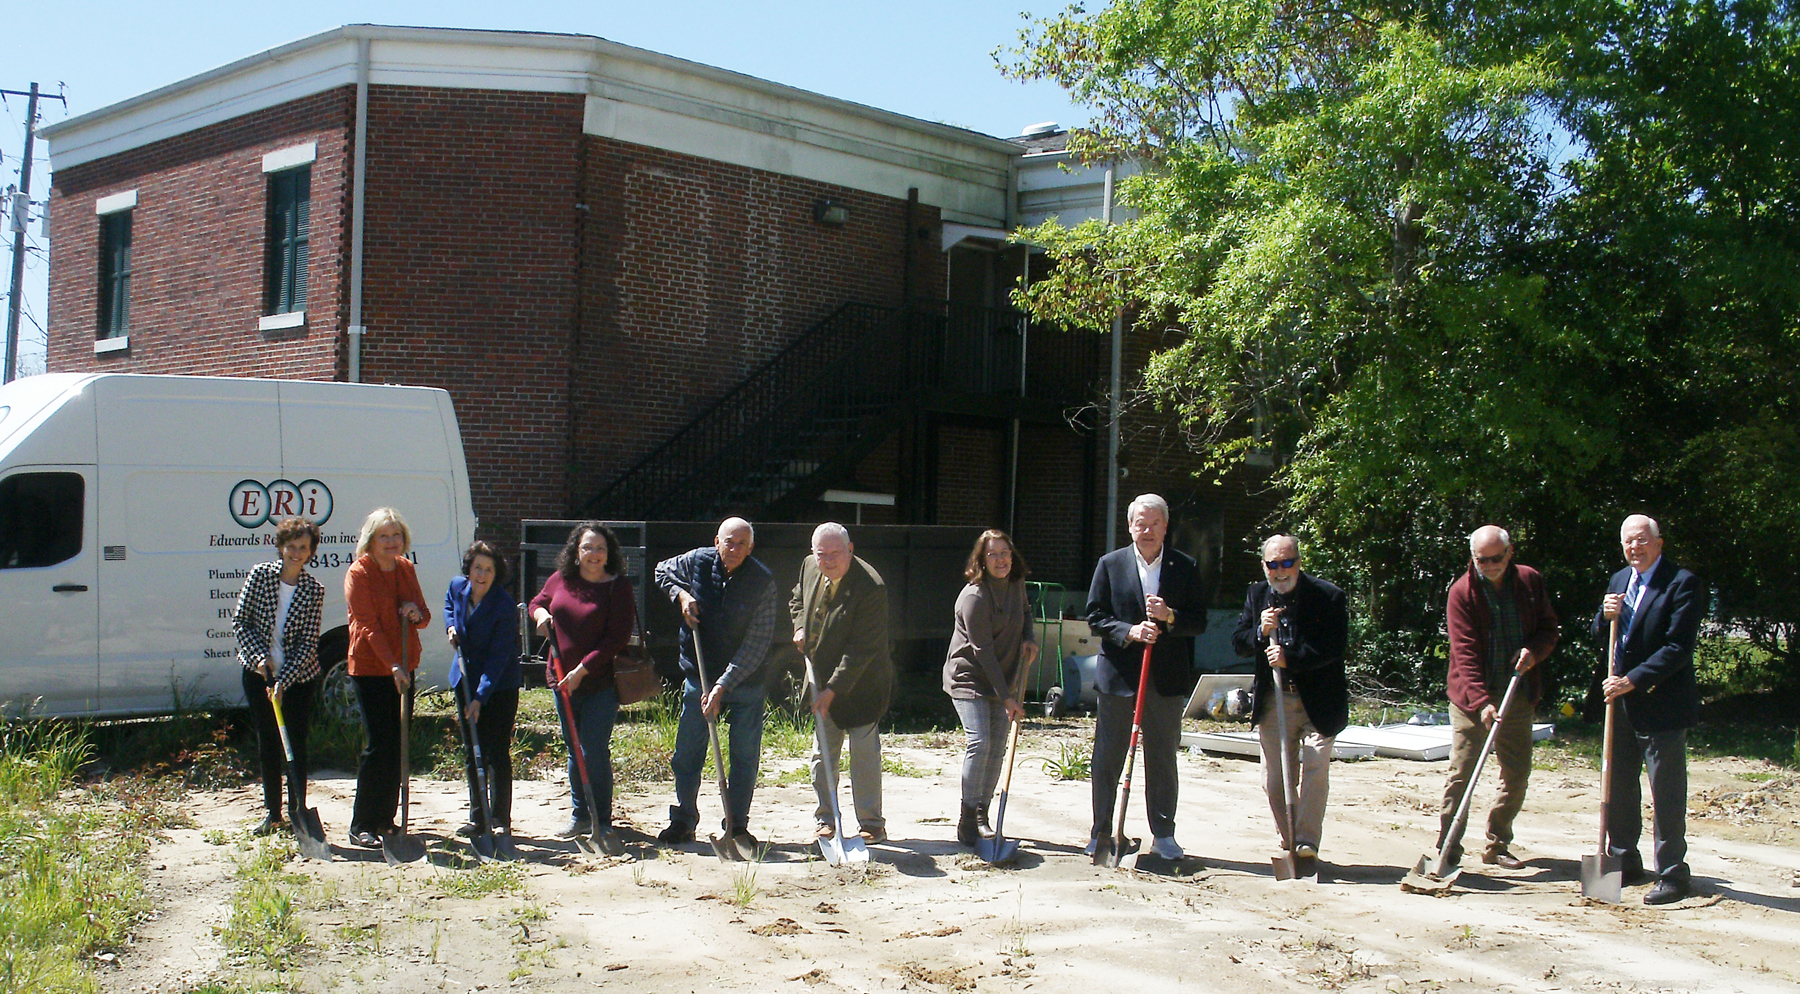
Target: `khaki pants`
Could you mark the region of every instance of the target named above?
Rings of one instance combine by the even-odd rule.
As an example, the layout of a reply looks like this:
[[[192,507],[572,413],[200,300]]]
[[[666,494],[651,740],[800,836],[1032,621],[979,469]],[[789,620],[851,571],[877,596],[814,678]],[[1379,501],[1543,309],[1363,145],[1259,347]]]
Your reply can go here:
[[[1531,768],[1532,728],[1533,708],[1523,700],[1515,700],[1510,714],[1501,722],[1490,766],[1498,764],[1500,785],[1497,803],[1489,813],[1486,851],[1489,855],[1507,850],[1514,838],[1513,823],[1523,805]],[[1441,809],[1439,841],[1440,848],[1450,828],[1489,732],[1476,715],[1468,713],[1453,704],[1450,708],[1452,739],[1449,774]],[[1462,848],[1459,844],[1450,855],[1460,859]],[[1474,821],[1473,801],[1469,820]]]
[[[1297,803],[1294,815],[1294,838],[1288,838],[1287,806],[1281,767],[1282,752],[1273,694],[1258,726],[1265,789],[1284,849],[1292,850],[1297,842],[1319,847],[1322,840],[1322,827],[1329,791],[1329,769],[1335,737],[1322,735],[1311,721],[1297,692],[1284,693],[1286,730],[1289,738],[1288,754],[1294,766],[1289,769],[1289,781],[1295,785]]]
[[[845,729],[838,726],[825,714],[817,717],[836,773],[842,774],[841,754],[847,742],[850,755],[849,775],[852,781],[853,810],[859,829],[879,834],[885,831],[885,820],[882,810],[881,759],[878,723]],[[827,783],[825,764],[815,745],[811,763],[812,780],[819,800],[814,816],[820,826],[832,823],[830,795],[838,790],[838,782]],[[845,818],[844,832],[850,831],[849,819]]]

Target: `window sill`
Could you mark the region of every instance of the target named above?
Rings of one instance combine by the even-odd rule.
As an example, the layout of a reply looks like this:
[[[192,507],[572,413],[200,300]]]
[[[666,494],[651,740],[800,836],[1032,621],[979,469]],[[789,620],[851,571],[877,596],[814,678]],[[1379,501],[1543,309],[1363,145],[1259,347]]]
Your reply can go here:
[[[272,331],[303,327],[305,323],[305,310],[286,313],[266,315],[259,318],[258,331]]]
[[[121,335],[115,337],[98,339],[94,342],[93,351],[95,355],[129,352],[129,335]]]

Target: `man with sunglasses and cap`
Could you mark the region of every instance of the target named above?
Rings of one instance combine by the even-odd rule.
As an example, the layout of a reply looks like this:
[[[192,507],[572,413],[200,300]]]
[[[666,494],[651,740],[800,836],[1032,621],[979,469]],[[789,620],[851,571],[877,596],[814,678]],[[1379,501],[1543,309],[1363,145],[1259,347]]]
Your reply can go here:
[[[1542,689],[1539,666],[1557,646],[1561,625],[1537,570],[1515,562],[1512,540],[1505,528],[1487,524],[1469,535],[1470,568],[1449,587],[1446,615],[1449,650],[1447,679],[1452,741],[1450,767],[1441,809],[1438,845],[1441,849],[1490,731],[1499,719],[1493,754],[1500,771],[1499,796],[1489,816],[1483,863],[1511,870],[1525,865],[1510,850],[1515,819],[1523,805],[1531,767],[1532,720]],[[1497,713],[1516,672],[1520,684],[1504,717]],[[1460,845],[1448,854],[1453,861],[1461,859]]]
[[[1238,655],[1257,659],[1253,698],[1253,722],[1258,729],[1266,793],[1283,847],[1301,861],[1303,874],[1318,855],[1329,788],[1328,777],[1334,738],[1348,723],[1348,688],[1344,662],[1348,633],[1346,597],[1339,587],[1302,572],[1298,539],[1277,533],[1262,542],[1261,557],[1265,580],[1251,585],[1232,642]],[[1288,756],[1294,757],[1300,770],[1291,839],[1281,762],[1284,754],[1273,694],[1278,673],[1282,682]]]

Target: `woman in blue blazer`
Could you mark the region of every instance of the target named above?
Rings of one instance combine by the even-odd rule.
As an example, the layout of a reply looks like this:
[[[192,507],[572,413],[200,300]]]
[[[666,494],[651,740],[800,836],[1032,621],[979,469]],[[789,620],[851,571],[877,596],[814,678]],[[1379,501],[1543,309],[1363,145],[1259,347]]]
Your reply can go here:
[[[475,730],[489,774],[495,831],[509,831],[512,793],[511,743],[521,681],[518,632],[518,604],[504,588],[506,563],[487,542],[477,541],[464,554],[461,574],[450,581],[444,606],[448,640],[456,650],[450,674],[459,708]],[[481,835],[490,827],[483,824],[472,752],[465,750],[466,776],[470,785],[470,817],[461,834]]]

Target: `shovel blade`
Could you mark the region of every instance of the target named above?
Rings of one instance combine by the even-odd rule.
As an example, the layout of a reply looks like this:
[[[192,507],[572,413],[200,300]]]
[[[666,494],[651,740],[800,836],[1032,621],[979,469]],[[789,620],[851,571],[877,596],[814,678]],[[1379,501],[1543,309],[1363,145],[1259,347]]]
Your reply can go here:
[[[1622,858],[1616,855],[1596,853],[1583,855],[1580,870],[1581,895],[1586,898],[1614,904],[1620,903],[1622,892]]]
[[[819,850],[822,857],[830,866],[837,866],[845,862],[845,853],[844,848],[840,840],[834,836],[832,837],[820,837],[817,841]]]
[[[1138,851],[1141,846],[1141,839],[1115,838],[1098,840],[1094,858],[1094,864],[1118,868],[1124,857]]]
[[[1019,841],[996,836],[995,837],[978,839],[975,848],[976,852],[983,860],[991,865],[1000,865],[1010,862],[1017,857],[1020,847]]]
[[[503,861],[512,861],[520,859],[521,855],[509,832],[496,832],[494,836],[496,843],[496,852],[497,858]]]
[[[1291,852],[1283,854],[1271,857],[1271,865],[1274,876],[1277,881],[1288,881],[1298,877],[1296,859]]]
[[[869,859],[869,853],[865,843],[859,836],[849,836],[842,841],[843,860],[848,863],[867,863]]]
[[[497,843],[494,835],[490,833],[478,833],[470,840],[477,862],[493,861],[499,859]]]
[[[333,856],[325,837],[321,821],[316,807],[290,812],[290,820],[294,827],[296,841],[301,854],[307,858],[329,862]]]
[[[382,849],[384,858],[390,866],[398,866],[406,863],[415,862],[423,858],[426,851],[425,845],[420,838],[400,832],[394,832],[384,836]]]
[[[721,861],[730,862],[736,862],[747,861],[747,857],[740,851],[734,838],[728,836],[723,838],[716,835],[709,835],[709,842],[715,854]]]
[[[579,850],[590,855],[601,855],[600,847],[590,835],[579,835],[574,840]]]

